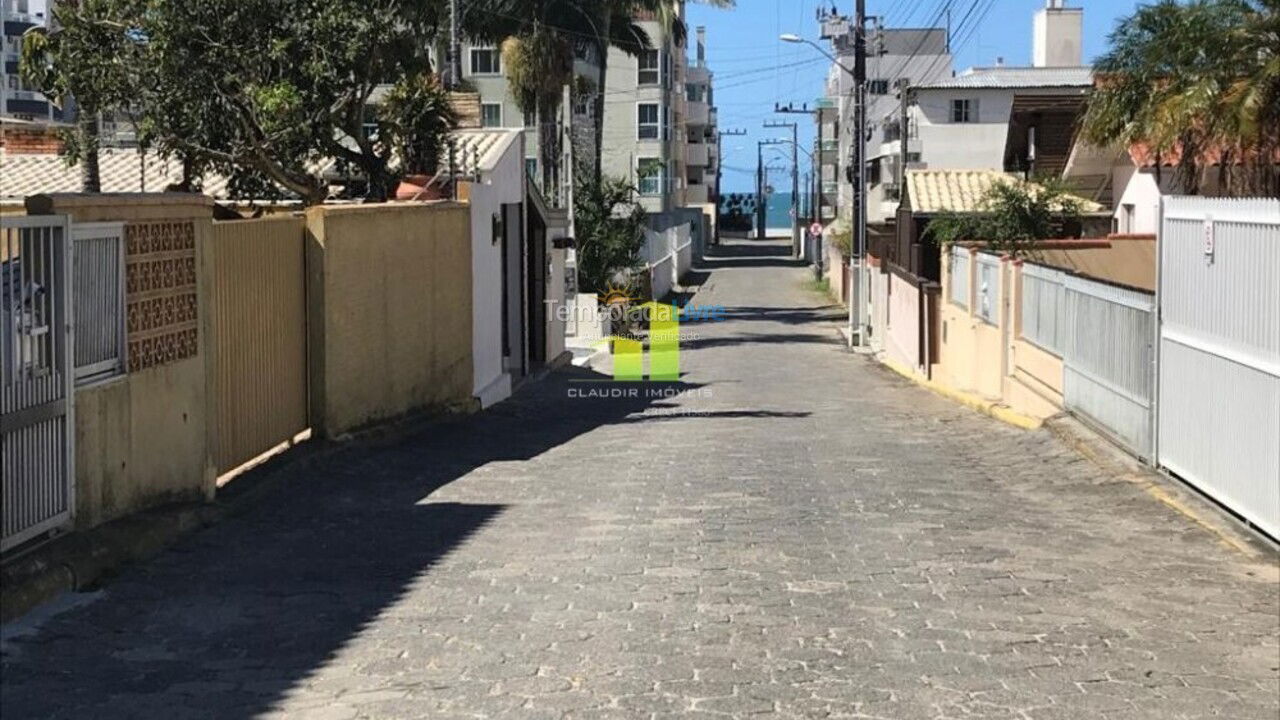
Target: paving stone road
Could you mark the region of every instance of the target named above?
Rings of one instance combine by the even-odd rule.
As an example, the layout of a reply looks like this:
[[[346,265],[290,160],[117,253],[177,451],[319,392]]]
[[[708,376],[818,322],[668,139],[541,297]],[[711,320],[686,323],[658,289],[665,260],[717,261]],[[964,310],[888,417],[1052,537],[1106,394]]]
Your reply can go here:
[[[559,372],[488,412],[426,427],[394,442],[343,449],[316,463],[292,468],[251,508],[113,580],[94,598],[5,643],[0,699],[5,718],[400,718],[527,717],[638,718],[747,716],[895,718],[1264,718],[1280,717],[1280,589],[1275,556],[1242,554],[1130,483],[1109,476],[1046,433],[1015,430],[935,397],[839,347],[820,297],[802,286],[805,271],[748,243],[722,249],[694,303],[726,305],[728,321],[686,326],[685,383],[664,387],[675,397],[595,397],[616,387],[585,371]]]

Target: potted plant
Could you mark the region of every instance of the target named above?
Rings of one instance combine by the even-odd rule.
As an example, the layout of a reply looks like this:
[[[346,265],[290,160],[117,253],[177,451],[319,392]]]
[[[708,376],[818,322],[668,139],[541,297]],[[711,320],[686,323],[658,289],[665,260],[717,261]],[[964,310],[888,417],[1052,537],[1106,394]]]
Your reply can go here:
[[[457,116],[450,102],[449,94],[434,76],[422,74],[403,78],[393,86],[379,107],[379,128],[393,149],[400,168],[402,178],[395,195],[397,200],[436,199],[443,197],[447,180],[432,182],[438,172],[441,158],[444,154],[449,133],[457,126]]]

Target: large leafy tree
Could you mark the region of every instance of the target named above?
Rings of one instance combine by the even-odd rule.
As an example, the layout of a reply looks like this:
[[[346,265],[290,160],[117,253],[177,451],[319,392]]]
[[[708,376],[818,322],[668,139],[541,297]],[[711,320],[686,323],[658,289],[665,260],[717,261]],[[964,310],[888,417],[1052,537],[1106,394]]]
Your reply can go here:
[[[62,0],[52,6],[52,31],[34,27],[25,34],[20,59],[20,71],[26,80],[69,110],[72,97],[78,107],[76,130],[66,139],[69,159],[80,164],[82,191],[100,192],[98,152],[100,112],[125,106],[136,97],[136,72],[139,67],[136,38],[131,35],[121,0]]]
[[[1096,145],[1141,145],[1156,156],[1157,173],[1163,161],[1176,162],[1175,179],[1181,192],[1198,193],[1205,166],[1216,162],[1223,191],[1280,194],[1280,177],[1275,166],[1280,147],[1280,0],[1162,0],[1142,7],[1120,23],[1110,37],[1111,48],[1094,64],[1098,78],[1083,120],[1083,135]]]
[[[179,156],[194,174],[212,168],[230,174],[233,194],[258,198],[285,191],[312,205],[329,194],[323,169],[330,158],[366,178],[371,198],[384,199],[391,181],[392,142],[378,132],[377,94],[382,87],[408,78],[415,81],[430,72],[429,45],[445,17],[441,0],[204,0],[195,3],[164,0],[78,0],[54,5],[61,29],[40,43],[30,43],[31,68],[48,68],[46,78],[75,96],[86,111],[128,107],[138,116],[143,139],[164,153]]]

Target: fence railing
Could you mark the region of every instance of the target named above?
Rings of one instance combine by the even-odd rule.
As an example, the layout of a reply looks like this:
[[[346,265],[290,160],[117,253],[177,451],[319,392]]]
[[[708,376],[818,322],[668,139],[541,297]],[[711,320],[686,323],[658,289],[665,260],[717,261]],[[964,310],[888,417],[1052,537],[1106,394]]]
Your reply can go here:
[[[1062,337],[1065,331],[1065,315],[1064,282],[1066,274],[1061,270],[1024,262],[1021,271],[1022,284],[1020,304],[1021,316],[1021,336],[1040,348],[1062,357]]]
[[[70,523],[74,511],[74,412],[73,383],[74,337],[68,329],[75,320],[71,313],[69,224],[65,216],[0,218],[0,434],[0,476],[3,480],[0,496],[0,551],[4,551]]]
[[[1151,458],[1153,443],[1153,362],[1154,298],[1151,294],[1066,275],[1063,284],[1065,308],[1063,399],[1067,408],[1098,426],[1127,448],[1144,459]]]
[[[1269,198],[1166,197],[1163,201],[1160,246],[1160,301],[1158,407],[1158,462],[1275,538],[1280,539],[1280,382],[1280,206],[1280,200]]]
[[[970,268],[971,252],[966,248],[952,245],[950,257],[950,302],[968,310],[970,302]]]
[[[89,223],[73,225],[73,290],[75,337],[75,376],[78,385],[119,375],[125,371],[125,256],[123,223]]]

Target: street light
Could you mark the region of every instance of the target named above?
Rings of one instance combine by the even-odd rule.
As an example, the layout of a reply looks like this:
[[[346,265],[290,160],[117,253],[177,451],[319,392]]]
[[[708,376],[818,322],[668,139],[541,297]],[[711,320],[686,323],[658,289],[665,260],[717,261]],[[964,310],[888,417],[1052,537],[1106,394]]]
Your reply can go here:
[[[854,145],[853,165],[856,172],[857,182],[854,188],[854,198],[857,203],[853,219],[855,252],[858,263],[858,282],[854,292],[850,293],[850,341],[852,346],[854,332],[858,337],[858,344],[867,344],[868,329],[865,314],[865,302],[861,299],[869,280],[866,258],[867,245],[866,190],[865,166],[866,157],[865,70],[865,48],[863,0],[859,0],[859,11],[855,53],[856,70],[850,70],[834,56],[816,43],[793,33],[785,33],[778,36],[781,41],[794,44],[807,44],[829,59],[845,73],[851,76],[854,81],[856,135]]]

